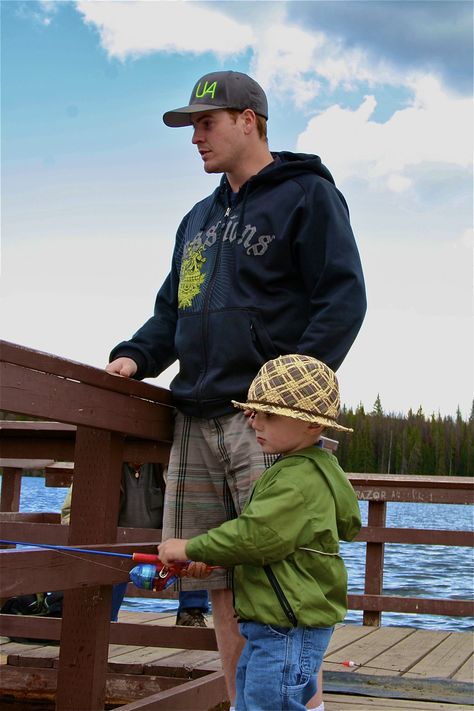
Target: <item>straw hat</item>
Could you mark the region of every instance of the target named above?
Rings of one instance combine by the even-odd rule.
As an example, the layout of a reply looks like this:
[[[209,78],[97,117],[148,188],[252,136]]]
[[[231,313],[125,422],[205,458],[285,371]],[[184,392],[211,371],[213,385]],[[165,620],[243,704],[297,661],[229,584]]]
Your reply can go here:
[[[333,371],[321,361],[307,355],[289,354],[269,361],[264,364],[250,385],[246,404],[231,400],[234,406],[241,409],[246,409],[281,415],[333,428],[340,431],[352,432],[353,430],[339,425],[336,421],[340,411],[340,402],[338,381]]]

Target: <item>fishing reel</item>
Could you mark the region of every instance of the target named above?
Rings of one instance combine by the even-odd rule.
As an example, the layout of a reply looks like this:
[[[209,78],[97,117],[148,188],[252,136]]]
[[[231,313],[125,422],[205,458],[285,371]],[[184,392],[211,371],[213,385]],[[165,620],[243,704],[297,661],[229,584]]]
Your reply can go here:
[[[130,581],[138,588],[157,592],[162,591],[177,582],[178,578],[185,577],[188,563],[175,563],[168,565],[163,564],[157,555],[148,554],[134,553],[132,559],[143,564],[136,566],[130,570]]]

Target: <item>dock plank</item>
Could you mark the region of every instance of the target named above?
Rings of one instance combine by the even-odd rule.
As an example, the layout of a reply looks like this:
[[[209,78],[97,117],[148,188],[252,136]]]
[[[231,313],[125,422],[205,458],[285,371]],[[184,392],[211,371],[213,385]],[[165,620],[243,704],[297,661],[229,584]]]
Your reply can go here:
[[[347,671],[356,672],[368,665],[376,665],[379,656],[385,653],[400,642],[411,637],[415,631],[413,628],[401,627],[380,627],[378,628],[370,628],[372,632],[349,643],[342,648],[328,654],[325,659],[325,665],[329,669],[336,671],[340,670],[342,662],[350,660],[354,662],[356,666],[347,669]]]
[[[452,677],[466,663],[473,653],[472,640],[470,636],[463,633],[458,633],[452,632],[424,657],[407,672],[403,676],[407,678],[414,677]],[[473,681],[473,670],[471,661],[470,674],[470,679],[463,679],[463,681]]]
[[[457,681],[473,683],[474,673],[474,655],[472,652],[470,656],[466,661],[454,675],[453,673],[452,679]]]
[[[376,698],[364,696],[358,696],[338,694],[324,694],[325,711],[402,711],[405,709],[407,711],[472,711],[472,705],[455,704],[439,702],[407,700],[383,698]]]
[[[149,665],[157,661],[174,653],[179,653],[185,650],[169,648],[141,647],[139,649],[121,655],[117,658],[109,659],[109,669],[115,672],[130,673],[144,673],[144,666]]]
[[[388,672],[395,676],[404,674],[423,659],[445,639],[449,636],[449,631],[414,630],[412,634],[405,638],[400,640],[384,652],[368,663],[356,670],[356,673],[362,673],[369,670],[371,675],[381,675],[385,676]]]
[[[219,653],[215,651],[193,650],[185,650],[180,653],[171,655],[145,665],[144,668],[144,673],[149,674],[159,674],[192,678],[196,678],[208,673],[220,670],[222,667]]]
[[[337,654],[335,653],[349,644],[353,643],[362,638],[373,633],[376,628],[366,626],[342,624],[343,625],[337,625],[334,631],[329,644],[326,656]]]
[[[0,643],[0,665],[8,663],[8,659],[10,655],[14,655],[23,652],[27,647],[29,650],[38,649],[43,649],[45,645],[37,642],[31,643],[10,642],[9,637],[2,637],[2,639],[7,641]]]
[[[59,656],[59,645],[45,645],[43,646],[34,648],[29,650],[21,649],[17,652],[8,654],[8,664],[13,666],[32,667],[37,667],[52,668],[57,661]]]
[[[172,614],[156,612],[138,612],[124,611],[120,610],[118,618],[119,622],[131,623],[140,624],[149,624],[155,621],[165,619],[168,617],[173,617]]]

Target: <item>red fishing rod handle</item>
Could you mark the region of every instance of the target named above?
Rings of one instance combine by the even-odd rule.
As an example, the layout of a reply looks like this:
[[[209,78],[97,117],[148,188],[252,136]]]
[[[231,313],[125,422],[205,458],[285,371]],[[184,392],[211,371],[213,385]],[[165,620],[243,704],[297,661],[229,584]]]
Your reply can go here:
[[[131,559],[140,563],[148,563],[155,564],[161,562],[159,558],[156,554],[150,554],[140,553],[134,552]]]

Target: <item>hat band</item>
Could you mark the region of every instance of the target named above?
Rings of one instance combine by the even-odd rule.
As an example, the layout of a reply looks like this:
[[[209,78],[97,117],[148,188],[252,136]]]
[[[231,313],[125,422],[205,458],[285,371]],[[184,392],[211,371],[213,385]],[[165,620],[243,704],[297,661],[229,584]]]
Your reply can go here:
[[[313,410],[310,410],[296,406],[290,405],[286,403],[281,403],[269,402],[262,400],[256,400],[252,401],[257,405],[262,405],[270,407],[277,407],[286,409],[314,416],[319,416],[329,420],[330,419],[334,420],[337,415],[333,416]],[[251,405],[251,402],[247,403]]]

